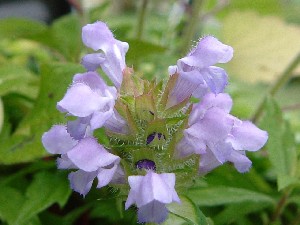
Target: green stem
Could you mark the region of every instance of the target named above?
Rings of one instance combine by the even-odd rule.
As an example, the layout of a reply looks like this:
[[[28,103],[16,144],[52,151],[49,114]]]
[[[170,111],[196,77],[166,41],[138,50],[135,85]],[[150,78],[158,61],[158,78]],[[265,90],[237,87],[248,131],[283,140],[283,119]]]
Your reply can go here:
[[[264,97],[254,112],[253,117],[252,115],[252,120],[254,123],[257,122],[261,115],[262,114],[265,102],[268,97],[269,96],[273,96],[277,93],[279,89],[287,83],[290,78],[291,75],[294,70],[300,62],[300,52],[294,59],[286,68],[279,77],[269,89]]]
[[[139,40],[141,40],[144,28],[144,25],[146,10],[148,2],[148,0],[143,0],[142,3],[140,10],[139,16],[138,19],[137,29],[136,38]]]
[[[190,43],[192,40],[195,33],[196,28],[199,23],[199,17],[200,11],[203,1],[204,0],[197,0],[193,1],[192,13],[189,20],[184,34],[182,47],[181,50],[182,54],[185,54],[188,49],[189,49]]]
[[[290,188],[286,190],[283,194],[278,202],[273,214],[271,218],[270,223],[271,224],[279,219],[282,213],[287,201],[290,194],[291,194],[292,190],[291,188]]]

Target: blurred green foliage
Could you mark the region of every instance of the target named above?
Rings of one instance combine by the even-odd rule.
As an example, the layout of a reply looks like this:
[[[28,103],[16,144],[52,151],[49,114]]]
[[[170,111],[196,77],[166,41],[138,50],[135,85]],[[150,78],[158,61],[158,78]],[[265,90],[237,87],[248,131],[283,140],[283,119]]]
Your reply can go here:
[[[56,102],[62,98],[70,83],[73,75],[85,71],[80,64],[80,57],[87,52],[81,42],[81,27],[86,23],[102,20],[108,23],[117,38],[128,42],[130,46],[126,59],[127,66],[133,66],[137,73],[149,79],[163,79],[168,76],[167,67],[176,63],[177,59],[184,56],[189,49],[182,49],[186,28],[191,20],[191,11],[194,5],[187,5],[179,10],[184,1],[149,1],[142,30],[142,38],[136,37],[137,29],[140,1],[106,1],[80,14],[75,12],[57,20],[50,26],[29,20],[13,18],[0,20],[0,199],[0,224],[16,225],[81,224],[136,224],[136,214],[134,210],[124,211],[124,198],[115,190],[108,187],[92,190],[84,200],[76,193],[71,193],[66,173],[56,170],[55,159],[48,156],[41,143],[41,135],[53,125],[65,122],[65,117],[56,110]],[[169,205],[170,217],[164,224],[226,224],[253,225],[300,224],[300,167],[299,158],[300,124],[299,79],[300,71],[298,66],[292,73],[288,82],[282,85],[280,91],[265,102],[262,119],[258,121],[258,126],[269,131],[269,142],[265,149],[249,155],[254,165],[248,174],[238,174],[230,164],[220,167],[204,177],[197,180],[192,188],[186,191],[186,196],[181,196],[182,205]],[[228,89],[234,100],[233,114],[244,119],[249,118],[254,112],[258,104],[268,93],[268,87],[271,83],[276,82],[284,70],[300,51],[300,18],[299,14],[300,2],[296,0],[233,0],[229,1],[203,0],[193,35],[194,41],[206,34],[213,34],[225,43],[233,46],[236,52],[234,59],[228,66],[230,81]]]

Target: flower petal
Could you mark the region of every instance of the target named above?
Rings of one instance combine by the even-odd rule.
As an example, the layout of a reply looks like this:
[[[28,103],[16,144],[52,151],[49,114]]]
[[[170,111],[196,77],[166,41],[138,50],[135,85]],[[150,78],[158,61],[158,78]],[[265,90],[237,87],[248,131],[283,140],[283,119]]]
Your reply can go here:
[[[258,128],[252,123],[249,121],[244,121],[239,125],[234,126],[231,132],[232,137],[231,135],[229,139],[229,140],[232,144],[234,149],[239,150],[257,151],[258,150],[264,146],[268,138],[268,136],[267,132],[262,130]]]
[[[86,138],[79,141],[79,142],[74,148],[67,153],[67,154],[69,158],[78,168],[87,172],[90,172],[98,170],[98,169],[103,167],[108,166],[114,163],[118,163],[120,159],[119,157],[112,154],[108,152],[93,138]]]
[[[82,30],[82,38],[83,42],[86,46],[91,48],[95,51],[102,49],[102,50],[108,48],[110,44],[114,44],[115,40],[112,33],[106,24],[100,21],[99,21],[92,24],[88,24],[83,27]]]
[[[126,53],[129,47],[127,43],[119,41],[114,38],[112,33],[104,22],[96,22],[96,23],[87,25],[83,27],[82,32],[82,38],[85,45],[91,48],[96,51],[98,50],[102,50],[104,54],[102,55],[98,55],[94,58],[91,56],[87,56],[83,58],[83,62],[88,69],[94,70],[99,65],[106,74],[111,80],[117,88],[120,88],[122,82],[123,76],[123,71],[126,67],[125,58]]]
[[[199,85],[199,84],[201,81],[194,82],[182,75],[180,75],[177,80],[175,86],[172,91],[168,97],[168,101],[166,107],[169,108],[183,101],[187,98],[191,96],[193,94],[194,90],[196,90]]]
[[[72,136],[75,140],[79,140],[82,139],[87,136],[90,136],[91,134],[92,133],[88,131],[91,129],[88,129],[89,123],[90,122],[86,119],[88,118],[79,118],[77,119],[72,121],[68,121],[67,124],[67,130],[69,134],[70,132],[71,138]]]
[[[226,72],[224,69],[217,67],[213,66],[209,66],[211,67],[205,68],[200,70],[200,72],[207,85],[211,91],[212,92],[215,94],[217,94],[223,92],[225,88],[228,83],[227,78],[228,77]]]
[[[57,165],[58,169],[78,169],[72,162],[68,157],[66,154],[62,154],[61,157],[57,158]]]
[[[199,171],[199,175],[203,175],[207,174],[207,173],[220,165],[222,165],[222,163],[216,159],[215,155],[208,149],[205,154],[202,154],[200,158]]]
[[[113,112],[112,108],[111,110],[104,112],[94,112],[90,122],[91,128],[93,130],[94,130],[103,126],[110,117],[112,117],[113,113]],[[110,107],[113,108],[113,107],[114,106]]]
[[[135,204],[137,195],[140,189],[141,184],[143,181],[144,176],[129,176],[128,178],[128,182],[130,186],[130,191],[128,195],[127,199],[125,203],[125,207],[126,211],[132,204]]]
[[[215,38],[211,36],[206,36],[200,40],[195,48],[185,57],[179,60],[179,65],[185,64],[194,67],[200,68],[204,68],[213,65],[217,63],[225,63],[231,60],[231,59],[233,55],[233,50],[230,46],[223,44]]]
[[[218,108],[215,107],[208,110],[207,111],[202,119],[196,121],[192,126],[185,130],[186,133],[192,136],[198,138],[200,142],[201,141],[216,143],[226,138],[232,128],[233,124],[233,120],[222,110]]]
[[[205,153],[206,147],[206,146],[205,142],[200,140],[197,138],[188,134],[189,133],[184,132],[184,136],[181,140],[177,145],[176,147],[176,151],[179,157],[183,157],[187,156],[191,154],[201,154]]]
[[[75,116],[82,117],[86,117],[90,115],[94,112],[100,110],[104,108],[106,104],[107,104],[114,99],[107,97],[103,97],[98,94],[94,91],[88,86],[84,84],[80,83],[76,83],[71,86],[68,90],[63,99],[57,103],[57,107],[60,111],[65,112],[67,112]]]
[[[113,112],[113,115],[109,118],[107,120],[104,125],[104,127],[115,133],[125,134],[129,134],[129,128],[127,123],[115,109]]]
[[[87,71],[96,71],[99,67],[100,69],[101,64],[105,59],[105,57],[103,53],[95,53],[91,54],[88,54],[82,57],[81,62],[81,64],[85,67]]]
[[[70,181],[71,187],[73,190],[79,193],[84,196],[88,193],[91,188],[93,181],[97,174],[96,172],[87,172],[80,170],[79,170],[75,172],[71,172],[68,177]]]
[[[73,77],[73,83],[83,83],[88,86],[94,91],[98,92],[102,95],[104,95],[104,90],[106,90],[108,86],[106,85],[105,81],[101,78],[99,74],[95,72],[85,72],[87,73],[77,74]]]
[[[113,175],[114,176],[118,166],[118,164],[115,164],[112,168],[106,169],[107,168],[102,168],[98,170],[97,179],[98,177],[98,183],[97,188],[100,188],[105,186],[113,179]]]
[[[138,209],[138,222],[141,223],[149,223],[147,222],[155,223],[159,224],[166,220],[166,219],[168,215],[168,211],[164,203],[159,202],[154,200],[154,201],[142,206]]]
[[[137,208],[142,206],[145,205],[154,200],[160,201],[162,203],[171,203],[172,201],[172,191],[171,193],[169,187],[159,174],[157,174],[151,171],[148,171],[148,172],[145,176],[142,183],[141,183],[139,196],[136,201]]]
[[[74,140],[67,131],[66,127],[62,125],[54,125],[49,131],[44,133],[42,137],[42,142],[45,148],[49,153],[54,154],[64,154],[74,147],[77,143],[79,141]]]
[[[244,173],[247,172],[251,168],[252,162],[246,157],[244,152],[242,151],[233,151],[229,158],[228,157],[228,161],[233,162],[235,167],[240,173]]]

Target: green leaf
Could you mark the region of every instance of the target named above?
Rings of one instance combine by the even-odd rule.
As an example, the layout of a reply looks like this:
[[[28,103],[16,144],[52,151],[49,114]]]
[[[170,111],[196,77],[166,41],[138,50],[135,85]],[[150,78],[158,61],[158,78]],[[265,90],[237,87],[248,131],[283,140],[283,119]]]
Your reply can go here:
[[[214,206],[228,204],[248,202],[265,203],[273,204],[275,201],[267,195],[245,189],[219,186],[219,187],[195,188],[189,189],[187,196],[194,201],[196,205],[201,206]]]
[[[259,203],[250,202],[245,203],[247,204],[243,203],[232,204],[228,206],[220,213],[216,216],[214,218],[214,222],[217,224],[228,224],[233,223],[241,218],[243,218],[248,214],[256,212],[261,211],[265,208],[270,206],[270,204],[268,203],[263,203],[259,202]]]
[[[81,35],[81,27],[80,22],[78,17],[73,14],[70,14],[59,19],[55,21],[51,27],[47,31],[32,36],[31,39],[36,41],[47,46],[56,51],[60,54],[60,58],[74,62],[78,62],[82,46]]]
[[[7,19],[1,19],[0,22],[0,31],[1,29],[0,35],[0,39],[3,38],[13,39],[29,37],[36,34],[44,32],[47,28],[46,26],[41,23],[32,20],[26,19],[9,18]]]
[[[238,9],[239,11],[246,10],[255,10],[255,11],[260,13],[261,14],[281,14],[283,10],[281,1],[275,0],[242,0],[244,1],[236,0],[231,0],[230,3],[230,7],[228,7],[228,10],[236,10]]]
[[[4,221],[8,222],[8,224],[12,224],[12,223],[18,215],[19,211],[19,207],[23,204],[24,200],[24,197],[20,192],[13,188],[6,186],[0,186],[0,219]]]
[[[281,110],[277,104],[273,99],[268,99],[266,103],[266,112],[261,124],[262,128],[268,131],[269,137],[267,145],[267,149],[269,154],[269,158],[275,170],[278,177],[278,189],[280,190],[285,187],[290,183],[290,179],[286,179],[286,176],[294,177],[297,164],[297,157],[296,146],[294,136],[290,128],[288,123],[283,119]],[[279,181],[279,176],[280,177],[280,184]]]
[[[178,217],[178,221],[182,221],[179,219],[184,219],[182,220],[188,223],[186,224],[201,225],[208,225],[206,218],[202,212],[199,209],[191,200],[184,196],[180,196],[181,204],[176,203],[172,203],[167,206],[168,209],[170,213]],[[174,224],[174,223],[177,219],[174,218],[176,217],[171,217],[171,221],[169,221],[169,219],[164,223],[163,224],[165,225],[170,224]],[[181,224],[183,223],[179,223],[177,224]]]
[[[256,168],[251,168],[251,170],[247,173],[242,174],[237,171],[232,165],[227,164],[222,166],[215,169],[213,173],[206,175],[205,180],[210,186],[228,186],[236,188],[244,189],[266,193],[270,193],[274,190],[272,188],[261,175],[263,168],[262,170],[261,168],[259,172],[257,172]],[[258,164],[254,163],[255,166],[258,166]],[[203,177],[198,179],[203,180]]]
[[[177,216],[177,215],[170,213],[169,214],[167,220],[161,225],[190,225],[190,223],[189,223],[185,220],[182,218]]]
[[[0,164],[11,164],[23,162],[29,162],[48,154],[44,149],[41,142],[41,137],[43,133],[50,129],[53,124],[65,122],[65,117],[56,108],[56,104],[64,95],[69,85],[72,81],[72,76],[77,73],[79,73],[84,70],[81,66],[69,63],[69,64],[54,63],[54,64],[41,66],[41,84],[39,94],[32,110],[23,120],[16,131],[11,137],[0,143]]]
[[[24,203],[18,207],[18,214],[14,219],[12,224],[18,225],[23,224],[27,224],[28,219],[29,220],[40,212],[52,205],[52,204],[57,203],[62,207],[65,205],[71,193],[71,189],[70,189],[68,181],[64,173],[57,172],[55,173],[45,172],[41,172],[36,174],[33,181],[27,189],[26,191],[26,195]]]
[[[0,96],[13,92],[27,96],[32,98],[36,98],[38,90],[38,82],[39,80],[37,76],[35,76],[29,71],[25,68],[17,65],[11,64],[7,65],[4,65],[0,66]]]
[[[278,190],[281,190],[287,187],[294,185],[300,185],[300,181],[299,178],[294,177],[285,175],[280,175],[282,174],[278,175],[278,180],[277,178],[278,186]]]
[[[121,212],[122,211],[118,210],[118,203],[117,199],[107,199],[109,200],[104,199],[103,200],[99,200],[94,206],[90,213],[91,218],[105,218],[109,220],[110,221],[115,222],[121,219]]]
[[[133,62],[137,62],[139,59],[144,58],[149,55],[155,53],[157,54],[162,53],[166,50],[166,48],[160,45],[154,44],[153,43],[139,40],[132,39],[128,39],[127,38],[126,43],[127,41],[130,47],[128,52],[126,55],[126,60]]]

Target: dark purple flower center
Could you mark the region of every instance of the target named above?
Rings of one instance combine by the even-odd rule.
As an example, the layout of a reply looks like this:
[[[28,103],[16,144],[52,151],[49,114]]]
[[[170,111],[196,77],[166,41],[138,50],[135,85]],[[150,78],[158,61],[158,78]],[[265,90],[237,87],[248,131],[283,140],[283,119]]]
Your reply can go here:
[[[136,168],[140,169],[140,170],[144,169],[151,170],[155,171],[156,170],[156,166],[154,162],[150,160],[146,159],[141,159],[143,160],[139,160],[136,164]]]
[[[157,136],[160,141],[162,137],[163,138],[165,139],[165,135],[161,134],[163,133],[158,133],[154,132],[150,134],[147,138],[147,145],[151,143],[154,139],[157,133]]]

